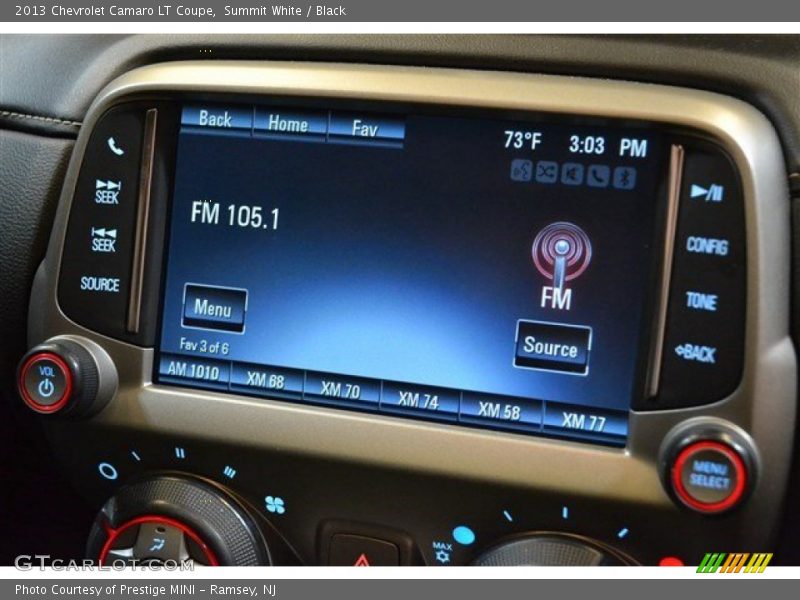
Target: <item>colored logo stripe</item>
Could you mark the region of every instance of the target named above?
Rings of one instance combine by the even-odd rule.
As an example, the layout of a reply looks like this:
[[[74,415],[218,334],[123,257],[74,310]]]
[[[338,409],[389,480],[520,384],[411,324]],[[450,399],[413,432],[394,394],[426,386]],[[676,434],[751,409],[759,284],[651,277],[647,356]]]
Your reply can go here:
[[[756,553],[752,554],[748,553],[706,553],[702,561],[697,569],[697,573],[715,573],[718,571],[721,573],[763,573],[773,556],[773,553]]]

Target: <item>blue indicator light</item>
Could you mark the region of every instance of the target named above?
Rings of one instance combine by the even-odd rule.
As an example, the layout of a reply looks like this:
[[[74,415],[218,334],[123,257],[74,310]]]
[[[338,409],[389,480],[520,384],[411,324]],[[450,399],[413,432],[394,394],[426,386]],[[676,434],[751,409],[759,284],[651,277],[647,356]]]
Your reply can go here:
[[[566,520],[569,518],[569,511],[568,507],[564,506],[562,509],[562,517],[565,521]]]
[[[513,522],[513,518],[509,511],[505,510],[504,509],[503,514],[507,521],[512,522]]]
[[[108,480],[116,480],[118,477],[118,473],[115,467],[109,463],[103,462],[98,465],[98,471],[102,477]]]
[[[629,529],[627,528],[623,528],[618,532],[617,536],[620,540],[624,538],[629,534]]]
[[[284,499],[280,497],[266,496],[265,501],[265,507],[268,512],[275,514],[284,514],[286,511],[285,503]]]
[[[131,451],[131,456],[138,462],[142,461],[141,460],[141,459],[137,452],[135,451]]]
[[[470,545],[475,541],[476,537],[473,531],[469,527],[461,525],[455,528],[452,533],[454,540],[458,543],[462,545]]]

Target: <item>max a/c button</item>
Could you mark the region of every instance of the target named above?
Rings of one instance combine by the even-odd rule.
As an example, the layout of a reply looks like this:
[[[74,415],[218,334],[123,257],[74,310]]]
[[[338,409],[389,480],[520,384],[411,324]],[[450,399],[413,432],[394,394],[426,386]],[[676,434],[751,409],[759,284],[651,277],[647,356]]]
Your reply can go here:
[[[515,367],[549,370],[582,375],[587,373],[591,345],[592,329],[588,327],[536,321],[520,321],[517,326],[516,347],[514,361]]]

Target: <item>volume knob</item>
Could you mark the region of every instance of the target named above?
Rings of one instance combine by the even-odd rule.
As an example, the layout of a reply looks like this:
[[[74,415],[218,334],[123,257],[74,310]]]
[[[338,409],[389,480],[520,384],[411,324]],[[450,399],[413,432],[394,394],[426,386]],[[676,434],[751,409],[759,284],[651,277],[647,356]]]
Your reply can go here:
[[[20,362],[17,381],[20,395],[30,409],[42,415],[55,415],[75,417],[85,417],[97,413],[113,397],[117,387],[117,375],[110,358],[99,346],[81,338],[71,337],[59,337],[50,340],[30,350]]]

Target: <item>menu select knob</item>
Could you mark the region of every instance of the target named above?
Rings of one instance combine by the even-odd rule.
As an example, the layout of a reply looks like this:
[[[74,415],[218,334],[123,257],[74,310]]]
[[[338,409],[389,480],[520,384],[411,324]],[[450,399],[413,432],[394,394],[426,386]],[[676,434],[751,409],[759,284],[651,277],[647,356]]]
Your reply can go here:
[[[96,413],[103,408],[115,393],[117,385],[117,376],[111,360],[100,347],[86,340],[74,337],[59,337],[50,340],[32,349],[23,357],[18,370],[18,390],[25,404],[32,410],[43,415],[58,415],[74,417],[85,417]]]
[[[701,514],[714,515],[727,512],[737,507],[746,499],[755,478],[755,452],[747,437],[732,426],[717,423],[696,425],[679,431],[669,436],[665,447],[663,480],[667,490],[679,505]]]

